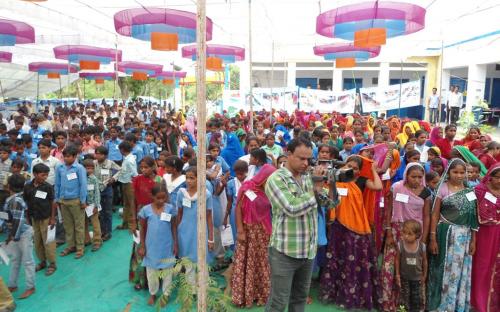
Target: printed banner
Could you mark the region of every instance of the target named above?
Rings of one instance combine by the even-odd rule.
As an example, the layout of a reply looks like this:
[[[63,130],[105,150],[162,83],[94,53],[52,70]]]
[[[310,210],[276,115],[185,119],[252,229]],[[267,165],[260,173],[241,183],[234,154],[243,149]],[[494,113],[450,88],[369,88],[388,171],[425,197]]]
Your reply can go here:
[[[363,113],[378,111],[383,111],[393,109],[397,109],[399,106],[399,100],[400,84],[392,85],[384,88],[380,87],[360,88],[362,108]],[[401,102],[400,107],[402,108],[416,106],[420,105],[420,80],[404,83],[401,86]]]
[[[291,113],[297,109],[298,105],[298,88],[273,88],[271,97],[271,88],[253,88],[253,111],[259,111],[264,110],[269,111],[273,109],[280,111],[284,110]],[[248,101],[249,95],[247,91],[246,95],[246,99],[239,90],[223,90],[223,110],[226,110],[230,116],[233,116],[242,109],[246,111],[249,109]]]
[[[356,97],[356,89],[354,89],[338,92],[322,90],[299,88],[299,97],[300,109],[307,112],[314,111],[318,111],[324,113],[330,113],[334,111],[336,112],[348,114],[349,113],[354,113]]]

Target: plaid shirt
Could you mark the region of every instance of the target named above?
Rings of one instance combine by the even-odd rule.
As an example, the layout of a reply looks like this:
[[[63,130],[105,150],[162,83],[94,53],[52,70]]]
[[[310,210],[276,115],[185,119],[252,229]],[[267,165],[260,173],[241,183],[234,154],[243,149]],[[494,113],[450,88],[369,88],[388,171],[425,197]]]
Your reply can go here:
[[[87,177],[87,202],[85,202],[89,205],[94,205],[95,207],[99,207],[100,205],[100,185],[99,181],[96,176],[93,174]]]
[[[318,202],[315,196],[312,180],[309,175],[303,175],[300,181],[295,180],[290,171],[286,168],[280,168],[268,178],[265,189],[266,194],[272,205],[272,233],[270,241],[270,246],[290,257],[301,259],[314,259],[316,253],[318,226]],[[318,197],[321,206],[329,208],[334,204],[323,194]]]
[[[8,197],[5,203],[4,210],[8,213],[9,217],[8,223],[12,226],[9,231],[9,236],[13,237],[14,241],[18,241],[23,233],[29,228],[29,225],[26,223],[25,212],[27,208],[26,204],[23,198],[23,193],[22,192],[14,194]]]

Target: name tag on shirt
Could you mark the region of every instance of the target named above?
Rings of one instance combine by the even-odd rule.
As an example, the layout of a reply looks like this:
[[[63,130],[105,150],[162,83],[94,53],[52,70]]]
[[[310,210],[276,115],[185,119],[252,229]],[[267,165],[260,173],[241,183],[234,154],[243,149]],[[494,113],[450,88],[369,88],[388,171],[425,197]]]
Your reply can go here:
[[[162,151],[162,148],[161,147],[157,147],[157,151],[160,152]]]
[[[9,219],[9,216],[7,212],[0,212],[0,219],[7,220]]]
[[[36,134],[36,138],[41,139],[44,137],[40,134],[38,134],[37,136]]]
[[[346,188],[337,188],[338,195],[343,196],[347,196],[348,194],[348,189]]]
[[[77,179],[77,174],[75,173],[70,173],[68,174],[67,175],[67,179],[70,180]]]
[[[485,196],[485,200],[486,199],[491,202],[491,203],[496,204],[497,200],[497,199],[494,195],[489,192],[486,192]]]
[[[257,196],[253,191],[249,190],[245,192],[245,194],[249,200],[253,202],[256,198]]]
[[[184,207],[191,208],[191,200],[185,197],[184,197],[182,201],[182,206]]]
[[[38,157],[37,154],[30,154],[30,156],[33,160],[34,159]]]
[[[101,169],[101,175],[109,175],[110,174],[110,170],[108,169]]]
[[[162,221],[170,222],[171,220],[171,214],[170,214],[163,212],[162,211],[160,218],[161,222]]]
[[[46,199],[47,195],[47,192],[42,192],[44,191],[37,190],[35,194],[35,197],[38,198],[42,199]]]
[[[466,194],[466,199],[467,197],[468,201],[473,201],[477,199],[477,198],[474,192],[470,192]]]
[[[154,149],[150,149],[150,154],[154,154]]]
[[[404,194],[400,193],[397,193],[396,196],[395,200],[399,202],[406,203],[410,202],[409,201],[409,195]]]
[[[89,184],[88,186],[87,184],[87,189],[88,191],[92,191],[95,190],[95,185],[93,184]]]
[[[417,263],[417,259],[415,258],[406,258],[407,265],[416,265]]]

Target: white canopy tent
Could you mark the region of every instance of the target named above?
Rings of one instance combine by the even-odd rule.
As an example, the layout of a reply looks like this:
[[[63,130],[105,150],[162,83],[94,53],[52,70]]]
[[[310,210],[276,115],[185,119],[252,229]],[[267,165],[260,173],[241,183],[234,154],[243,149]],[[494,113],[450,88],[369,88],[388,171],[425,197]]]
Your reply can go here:
[[[54,61],[53,47],[62,44],[83,44],[112,48],[116,46],[123,51],[123,60],[140,61],[163,64],[165,70],[170,70],[173,62],[189,72],[194,73],[194,63],[190,60],[181,58],[181,53],[152,51],[149,43],[116,34],[113,21],[114,14],[123,9],[139,7],[163,7],[196,12],[196,0],[51,0],[35,3],[16,0],[1,0],[0,5],[0,18],[14,19],[26,22],[35,28],[36,43],[11,47],[0,47],[0,50],[13,52],[13,64],[0,64],[0,78],[6,96],[13,97],[36,96],[36,75],[27,71],[27,64],[36,61]],[[498,0],[453,1],[449,0],[413,0],[408,2],[415,3],[427,9],[426,28],[417,33],[388,40],[381,53],[374,61],[399,62],[411,56],[439,55],[441,46],[451,45],[446,51],[448,57],[444,59],[444,67],[465,66],[473,57],[476,63],[500,62],[500,18],[500,4]],[[334,1],[284,0],[252,0],[252,12],[253,62],[271,62],[274,41],[276,62],[299,61],[322,61],[311,52],[314,45],[336,42],[341,40],[323,37],[315,33],[316,16],[322,12],[354,2],[347,0]],[[248,0],[207,0],[207,15],[214,23],[212,43],[229,44],[248,47]],[[56,90],[59,86],[59,80],[49,80],[41,76],[40,93]],[[454,47],[453,44],[473,38],[471,42]],[[68,83],[67,76],[61,76],[61,85]],[[72,75],[69,80],[76,79],[77,75]],[[244,61],[241,66],[249,66]],[[104,70],[113,70],[111,66]]]

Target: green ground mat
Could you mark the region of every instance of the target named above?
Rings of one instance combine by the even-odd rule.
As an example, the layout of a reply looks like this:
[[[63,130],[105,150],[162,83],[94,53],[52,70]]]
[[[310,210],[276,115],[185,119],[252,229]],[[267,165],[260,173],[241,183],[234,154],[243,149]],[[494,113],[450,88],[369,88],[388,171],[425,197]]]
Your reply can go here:
[[[90,247],[86,248],[84,257],[78,260],[73,259],[73,255],[62,258],[58,256],[57,261],[58,269],[52,276],[46,277],[43,272],[36,273],[36,293],[27,299],[23,300],[16,300],[17,307],[16,311],[39,312],[122,312],[129,302],[131,306],[130,312],[149,311],[156,311],[156,309],[147,305],[148,291],[135,291],[128,281],[128,274],[129,262],[132,245],[132,239],[128,232],[114,230],[112,239],[104,244],[100,250],[94,253],[90,251]],[[309,312],[327,312],[344,311],[332,305],[323,305],[319,303],[317,298],[313,295],[314,303],[305,309]],[[14,293],[15,298],[24,291],[24,272],[21,272],[18,291]],[[7,283],[9,272],[9,268],[3,264],[0,264],[0,274]],[[178,312],[178,308],[173,302],[160,311]],[[254,308],[252,309],[235,309],[235,311],[249,311],[253,312],[264,311],[264,308]],[[120,222],[115,214],[114,222],[116,226]],[[58,253],[63,250],[64,245],[58,248]],[[6,239],[2,235],[1,240]]]

